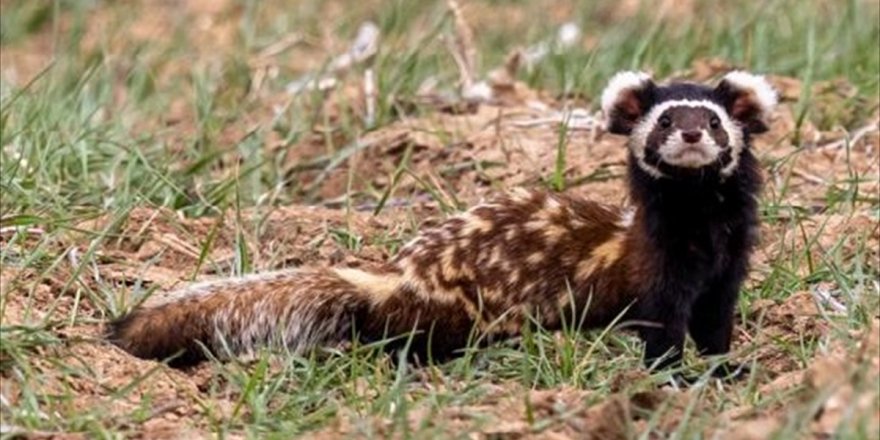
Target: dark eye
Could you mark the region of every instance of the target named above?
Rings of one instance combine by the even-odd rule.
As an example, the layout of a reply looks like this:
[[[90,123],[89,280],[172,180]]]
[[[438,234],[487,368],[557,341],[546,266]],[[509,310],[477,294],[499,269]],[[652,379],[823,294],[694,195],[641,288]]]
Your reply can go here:
[[[709,124],[712,129],[716,129],[720,128],[721,123],[719,118],[717,116],[713,116],[710,120]]]
[[[672,123],[671,119],[666,116],[664,116],[659,119],[659,123],[660,127],[665,129],[671,127]]]

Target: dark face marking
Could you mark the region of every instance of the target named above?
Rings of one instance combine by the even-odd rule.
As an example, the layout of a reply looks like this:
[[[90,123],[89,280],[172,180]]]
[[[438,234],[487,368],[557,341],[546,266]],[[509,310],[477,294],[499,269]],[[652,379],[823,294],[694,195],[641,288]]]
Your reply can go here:
[[[709,108],[697,106],[673,106],[662,112],[646,138],[645,151],[645,161],[650,165],[663,168],[673,167],[686,168],[700,168],[721,162],[729,161],[729,144],[730,138],[719,115]]]
[[[729,141],[729,136],[722,126],[720,118],[711,109],[699,107],[680,106],[668,109],[660,117],[655,127],[648,136],[647,149],[656,149],[678,130],[682,133],[685,142],[692,143],[700,141],[704,132],[721,148],[727,148]]]

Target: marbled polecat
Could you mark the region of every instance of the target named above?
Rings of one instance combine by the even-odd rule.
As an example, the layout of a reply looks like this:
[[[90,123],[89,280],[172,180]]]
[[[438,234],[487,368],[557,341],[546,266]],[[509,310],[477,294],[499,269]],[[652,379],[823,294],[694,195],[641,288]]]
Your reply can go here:
[[[297,353],[321,345],[336,345],[355,338],[368,342],[409,334],[388,344],[392,349],[408,342],[411,354],[422,359],[446,357],[465,347],[474,333],[488,340],[516,336],[532,317],[547,329],[558,329],[571,316],[585,329],[606,326],[619,316],[642,324],[636,328],[645,345],[645,361],[650,365],[669,366],[680,362],[685,336],[689,333],[703,355],[729,352],[736,300],[746,273],[758,226],[757,199],[761,181],[757,161],[750,148],[750,136],[767,131],[766,118],[776,103],[776,93],[762,77],[743,72],[728,73],[715,88],[693,83],[657,84],[645,73],[625,72],[615,75],[601,96],[609,132],[628,136],[628,188],[633,207],[628,211],[561,194],[515,190],[420,232],[393,259],[373,270],[332,267],[307,267],[196,284],[139,307],[110,324],[109,340],[141,358],[166,359],[178,367],[205,359],[204,346],[218,355],[249,353],[263,346],[280,346]]]

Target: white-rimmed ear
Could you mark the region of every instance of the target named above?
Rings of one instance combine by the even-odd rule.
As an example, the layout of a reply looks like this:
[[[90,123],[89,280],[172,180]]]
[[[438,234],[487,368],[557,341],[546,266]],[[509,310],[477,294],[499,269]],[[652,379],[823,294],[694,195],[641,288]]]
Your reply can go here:
[[[653,92],[656,86],[651,78],[646,72],[624,71],[614,75],[602,93],[601,100],[602,110],[606,119],[606,128],[610,133],[626,135],[630,134],[640,119],[648,110],[653,102]]]
[[[762,76],[742,71],[734,71],[725,75],[715,89],[715,93],[732,118],[738,121],[751,133],[762,133],[768,130],[767,120],[770,113],[774,110],[778,100],[777,93],[771,84]]]

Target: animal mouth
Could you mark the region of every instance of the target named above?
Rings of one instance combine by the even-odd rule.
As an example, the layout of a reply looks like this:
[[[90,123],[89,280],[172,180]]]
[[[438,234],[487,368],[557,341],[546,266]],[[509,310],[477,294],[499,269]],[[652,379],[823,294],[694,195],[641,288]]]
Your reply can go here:
[[[672,165],[695,168],[704,166],[710,164],[716,160],[717,155],[704,146],[698,145],[687,145],[663,155],[664,161]]]
[[[690,147],[685,147],[670,155],[670,158],[675,159],[682,159],[692,157],[704,158],[708,158],[709,154],[702,147],[696,146],[688,146]]]

